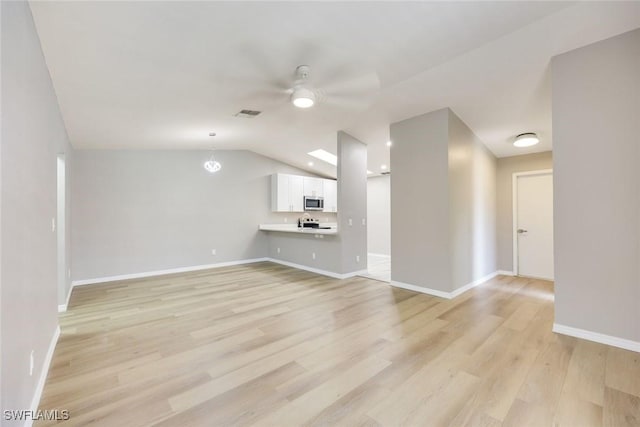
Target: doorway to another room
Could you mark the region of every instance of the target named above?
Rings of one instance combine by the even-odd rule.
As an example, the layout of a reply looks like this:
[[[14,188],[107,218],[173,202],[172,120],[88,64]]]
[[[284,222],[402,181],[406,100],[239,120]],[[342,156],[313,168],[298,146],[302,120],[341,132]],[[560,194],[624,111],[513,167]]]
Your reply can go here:
[[[381,281],[391,282],[390,224],[390,174],[380,176],[370,177],[367,181],[367,211],[368,225],[367,230],[368,264],[367,268],[368,272],[362,276]]]

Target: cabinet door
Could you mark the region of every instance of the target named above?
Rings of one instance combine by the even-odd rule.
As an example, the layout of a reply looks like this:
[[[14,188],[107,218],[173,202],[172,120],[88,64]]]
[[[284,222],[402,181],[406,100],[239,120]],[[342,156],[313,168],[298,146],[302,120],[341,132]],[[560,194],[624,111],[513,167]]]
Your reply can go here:
[[[303,195],[313,197],[323,197],[324,192],[323,191],[323,179],[319,178],[307,177],[303,177]]]
[[[273,174],[271,183],[272,187],[272,211],[277,212],[288,212],[292,210],[292,206],[290,202],[289,192],[289,180],[288,175],[282,174]]]
[[[289,175],[289,202],[291,206],[291,211],[296,212],[304,212],[303,199],[303,177],[295,175]]]
[[[337,181],[325,179],[323,181],[324,203],[324,212],[337,212]]]

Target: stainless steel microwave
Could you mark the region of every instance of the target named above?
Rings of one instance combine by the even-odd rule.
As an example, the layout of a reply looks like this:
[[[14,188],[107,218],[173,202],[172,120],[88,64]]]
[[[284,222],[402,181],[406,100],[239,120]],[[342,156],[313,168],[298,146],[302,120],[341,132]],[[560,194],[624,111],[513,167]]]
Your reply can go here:
[[[304,210],[307,211],[322,211],[324,208],[324,200],[322,197],[310,196],[304,196]]]

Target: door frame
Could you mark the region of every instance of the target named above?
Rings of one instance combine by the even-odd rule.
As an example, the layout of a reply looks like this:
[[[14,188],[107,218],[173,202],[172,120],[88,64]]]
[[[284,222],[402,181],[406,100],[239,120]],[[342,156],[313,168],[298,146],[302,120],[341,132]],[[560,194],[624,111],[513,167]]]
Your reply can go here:
[[[553,175],[553,169],[544,169],[540,170],[536,170],[523,172],[516,172],[512,174],[512,237],[513,243],[512,247],[513,267],[513,274],[518,277],[519,274],[518,251],[518,235],[517,231],[518,225],[517,201],[518,193],[518,178],[524,176]]]

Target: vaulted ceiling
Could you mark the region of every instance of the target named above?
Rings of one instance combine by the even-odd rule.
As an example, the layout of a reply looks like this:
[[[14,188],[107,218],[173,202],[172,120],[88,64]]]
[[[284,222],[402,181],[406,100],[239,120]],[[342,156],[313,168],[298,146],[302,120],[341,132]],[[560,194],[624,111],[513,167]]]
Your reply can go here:
[[[549,65],[552,56],[640,27],[640,2],[267,2],[143,2],[50,2],[30,2],[47,62],[71,142],[77,148],[126,149],[248,149],[325,175],[335,175],[335,169],[305,154],[319,147],[335,153],[335,131],[344,129],[369,145],[369,169],[379,173],[381,164],[389,162],[389,123],[450,106],[498,157],[551,149],[551,88]],[[321,99],[312,109],[296,109],[289,101],[296,66],[303,64],[311,66],[309,84],[320,90]],[[537,132],[542,143],[530,149],[516,149],[510,144],[516,133]],[[263,112],[251,119],[234,116],[244,108]]]

